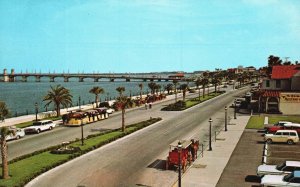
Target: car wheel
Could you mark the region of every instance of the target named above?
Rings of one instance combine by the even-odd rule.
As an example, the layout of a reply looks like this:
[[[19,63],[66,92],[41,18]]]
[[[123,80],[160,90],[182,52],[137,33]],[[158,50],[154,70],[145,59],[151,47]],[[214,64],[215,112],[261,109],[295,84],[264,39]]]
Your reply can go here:
[[[49,130],[52,130],[52,126],[51,127],[50,125]]]
[[[288,139],[287,144],[291,145],[294,144],[293,140],[289,140]]]
[[[37,134],[39,134],[41,132],[40,129],[37,129]]]
[[[20,139],[21,138],[18,134],[18,136],[16,136],[16,140]]]
[[[265,141],[269,144],[273,143],[272,142],[272,139],[268,139]]]

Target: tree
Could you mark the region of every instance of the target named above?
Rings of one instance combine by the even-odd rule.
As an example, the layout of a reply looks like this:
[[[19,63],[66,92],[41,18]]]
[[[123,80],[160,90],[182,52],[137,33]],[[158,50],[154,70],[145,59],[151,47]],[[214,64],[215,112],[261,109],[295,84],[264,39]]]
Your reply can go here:
[[[138,86],[139,86],[140,90],[140,100],[142,100],[142,97],[143,85],[141,82]]]
[[[9,111],[5,103],[5,102],[0,101],[0,120],[4,120],[8,115],[9,117]]]
[[[104,93],[104,89],[100,87],[96,86],[97,87],[93,87],[90,91],[89,89],[89,93],[95,94],[95,98],[96,108],[98,108],[98,96],[99,94],[103,94]]]
[[[47,107],[52,103],[54,104],[55,109],[57,113],[57,117],[60,116],[60,106],[67,107],[72,105],[72,97],[74,97],[70,94],[69,90],[64,87],[60,85],[58,85],[55,87],[50,86],[51,88],[51,90],[47,92],[49,93],[44,97],[43,101],[47,101],[49,102],[44,105]]]
[[[125,87],[117,87],[116,90],[117,91],[119,92],[120,97],[123,96],[123,92],[125,92]]]
[[[199,102],[200,100],[201,95],[200,90],[201,80],[202,79],[198,78],[195,80],[195,84],[198,90],[199,96]]]
[[[177,92],[178,80],[173,80],[173,84],[175,88],[175,102],[177,102]]]
[[[272,73],[272,67],[276,65],[282,65],[282,59],[281,61],[280,57],[275,56],[271,55],[268,57],[268,66],[267,73],[270,74]]]
[[[214,84],[215,90],[215,94],[217,91],[217,86],[220,84],[221,80],[220,82],[220,78],[217,74],[213,76],[212,81],[213,86]]]
[[[155,89],[158,96],[158,93],[161,89],[161,85],[160,84],[156,84],[155,87]]]
[[[4,179],[8,179],[9,177],[8,159],[8,155],[7,144],[6,139],[8,135],[15,134],[15,131],[12,130],[7,127],[1,127],[0,130],[0,144],[1,148],[2,166],[2,178]]]
[[[168,94],[168,96],[170,92],[173,88],[173,84],[168,84],[164,87]]]
[[[188,89],[188,85],[186,84],[182,84],[180,87],[181,91],[182,89],[183,95],[183,102],[185,102],[186,92]]]
[[[205,94],[205,88],[208,84],[209,82],[207,78],[205,77],[204,76],[201,80],[201,83],[203,91],[203,98]]]
[[[153,82],[150,82],[148,85],[149,89],[150,87],[151,93],[151,94],[155,94],[155,89],[156,91],[157,84]]]
[[[115,103],[117,108],[121,109],[122,113],[122,132],[125,132],[125,109],[129,107],[132,107],[133,106],[133,102],[131,98],[126,96],[119,96],[116,101],[116,103]]]

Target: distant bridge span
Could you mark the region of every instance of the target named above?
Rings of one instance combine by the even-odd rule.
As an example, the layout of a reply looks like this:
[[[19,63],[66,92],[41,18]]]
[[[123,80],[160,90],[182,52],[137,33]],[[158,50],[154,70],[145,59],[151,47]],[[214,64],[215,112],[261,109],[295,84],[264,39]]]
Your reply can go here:
[[[41,82],[41,78],[44,77],[48,77],[50,82],[55,82],[55,78],[59,77],[64,79],[64,82],[69,82],[70,77],[71,78],[78,78],[79,82],[84,82],[84,79],[89,78],[94,80],[94,82],[99,82],[100,79],[105,79],[114,82],[115,80],[122,81],[130,82],[132,80],[138,80],[146,82],[149,81],[155,81],[159,82],[164,81],[166,82],[171,81],[187,81],[187,80],[181,77],[173,77],[175,76],[169,77],[164,77],[152,75],[134,74],[98,74],[92,73],[94,74],[84,73],[31,73],[15,73],[13,69],[12,69],[10,74],[7,73],[6,69],[4,69],[3,74],[0,74],[0,77],[3,77],[3,82],[16,82],[17,78],[17,77],[21,77],[21,81],[23,82],[27,82],[27,78],[29,77],[33,77],[35,78],[35,82]]]

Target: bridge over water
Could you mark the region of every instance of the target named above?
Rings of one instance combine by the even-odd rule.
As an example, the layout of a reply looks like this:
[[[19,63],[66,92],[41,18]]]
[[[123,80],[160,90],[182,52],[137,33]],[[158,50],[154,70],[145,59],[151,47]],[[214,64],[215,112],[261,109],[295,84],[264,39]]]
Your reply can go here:
[[[13,68],[9,74],[6,69],[4,69],[2,74],[0,74],[0,76],[3,80],[1,81],[6,82],[15,82],[20,79],[23,83],[28,81],[28,77],[33,77],[35,78],[35,82],[41,82],[41,78],[44,77],[48,77],[50,82],[55,82],[56,77],[57,78],[63,78],[65,82],[69,82],[69,79],[74,78],[78,78],[79,83],[80,82],[84,82],[84,79],[93,79],[95,83],[100,81],[101,79],[111,81],[111,82],[118,81],[124,81],[129,82],[132,80],[137,80],[146,82],[147,81],[155,81],[159,82],[164,81],[186,81],[188,80],[183,78],[185,77],[173,76],[161,76],[160,74],[156,75],[150,74],[110,74],[88,73],[15,73]]]

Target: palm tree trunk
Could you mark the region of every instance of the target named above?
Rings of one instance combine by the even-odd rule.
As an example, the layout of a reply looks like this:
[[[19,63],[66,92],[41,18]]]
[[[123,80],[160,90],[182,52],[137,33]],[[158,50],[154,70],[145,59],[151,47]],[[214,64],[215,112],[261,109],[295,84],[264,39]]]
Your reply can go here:
[[[183,90],[183,102],[185,102],[186,90]]]
[[[215,84],[215,94],[217,91],[217,84]]]
[[[199,102],[201,99],[200,96],[201,98],[200,88],[198,88],[199,98]]]
[[[8,160],[7,156],[8,158],[7,147],[7,143],[5,137],[1,137],[1,149],[2,165],[2,177],[3,179],[7,179],[9,178],[8,167]]]
[[[122,108],[122,132],[125,132],[125,108]]]
[[[203,85],[203,92],[202,96],[204,97],[205,93],[205,85]]]
[[[57,117],[61,116],[60,115],[60,108],[59,104],[57,105],[56,106]]]
[[[95,98],[96,108],[98,108],[98,96],[99,95],[95,94]]]

